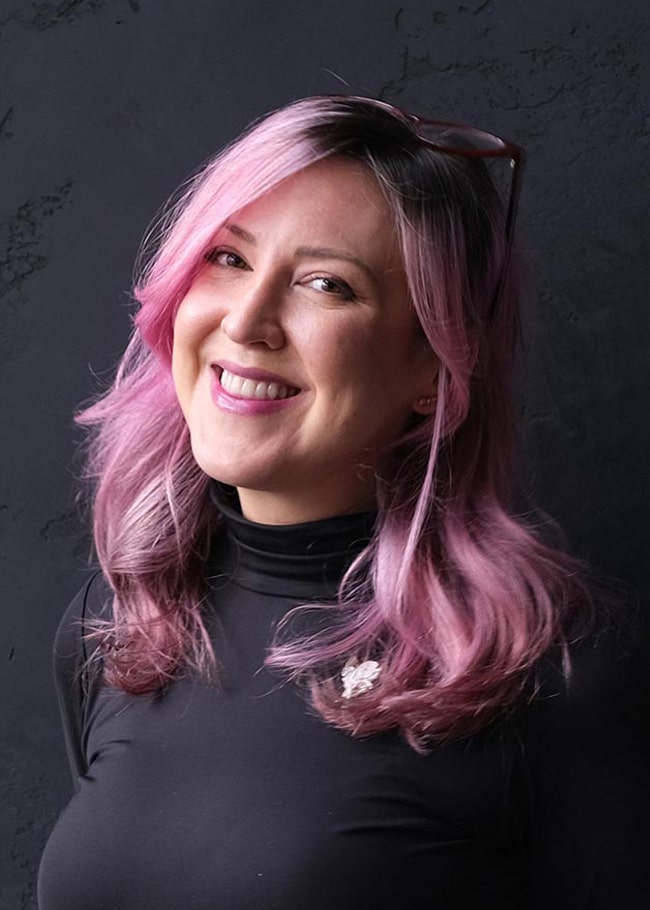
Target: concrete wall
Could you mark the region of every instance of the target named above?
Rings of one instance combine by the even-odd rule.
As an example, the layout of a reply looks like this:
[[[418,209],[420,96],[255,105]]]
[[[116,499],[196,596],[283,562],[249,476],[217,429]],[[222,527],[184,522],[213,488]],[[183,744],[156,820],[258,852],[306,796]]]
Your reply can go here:
[[[520,222],[531,274],[523,423],[533,495],[565,526],[573,549],[631,584],[648,589],[648,356],[650,336],[648,186],[648,72],[650,17],[646,0],[432,0],[63,0],[46,3],[0,0],[0,283],[0,397],[2,401],[0,696],[0,909],[35,908],[35,874],[44,839],[71,793],[50,675],[51,640],[59,615],[81,582],[88,551],[86,530],[75,506],[73,450],[79,438],[70,415],[110,369],[127,337],[130,274],[139,239],[160,203],[193,168],[258,114],[299,96],[343,89],[380,96],[425,115],[479,124],[525,145],[529,155]]]

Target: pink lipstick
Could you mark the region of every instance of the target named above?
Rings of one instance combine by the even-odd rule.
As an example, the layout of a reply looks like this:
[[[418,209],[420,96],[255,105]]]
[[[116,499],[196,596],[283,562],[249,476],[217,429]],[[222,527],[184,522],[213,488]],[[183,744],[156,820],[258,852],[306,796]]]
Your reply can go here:
[[[216,406],[225,411],[246,416],[251,416],[275,413],[292,405],[301,392],[300,388],[293,385],[280,375],[256,368],[244,367],[225,361],[220,361],[212,365],[211,395]]]

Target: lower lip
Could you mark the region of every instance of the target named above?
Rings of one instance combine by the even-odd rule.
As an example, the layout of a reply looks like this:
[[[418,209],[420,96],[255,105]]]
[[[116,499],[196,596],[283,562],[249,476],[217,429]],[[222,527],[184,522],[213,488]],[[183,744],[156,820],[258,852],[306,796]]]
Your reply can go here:
[[[219,376],[215,375],[211,384],[211,394],[214,404],[223,411],[239,415],[252,416],[262,415],[275,413],[293,405],[299,397],[301,393],[282,399],[261,399],[237,397],[228,392],[221,384]]]

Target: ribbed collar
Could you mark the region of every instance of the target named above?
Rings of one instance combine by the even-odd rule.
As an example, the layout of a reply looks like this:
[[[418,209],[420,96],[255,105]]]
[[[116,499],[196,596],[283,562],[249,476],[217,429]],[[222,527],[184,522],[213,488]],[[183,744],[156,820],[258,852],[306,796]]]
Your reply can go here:
[[[362,513],[338,516],[321,520],[292,525],[266,525],[250,521],[241,514],[236,489],[214,482],[211,486],[211,496],[223,519],[224,524],[218,535],[212,562],[221,574],[225,574],[237,585],[260,593],[303,598],[332,597],[344,572],[358,553],[366,546],[371,536],[375,517],[375,513]]]

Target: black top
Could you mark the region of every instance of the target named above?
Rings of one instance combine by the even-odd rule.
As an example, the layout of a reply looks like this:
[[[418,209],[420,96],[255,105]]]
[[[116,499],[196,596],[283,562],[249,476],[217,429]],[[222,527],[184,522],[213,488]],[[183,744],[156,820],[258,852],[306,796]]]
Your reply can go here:
[[[263,668],[264,653],[277,621],[295,604],[332,598],[341,573],[369,535],[369,516],[346,516],[293,527],[260,526],[222,504],[227,522],[216,540],[209,618],[222,668],[220,689],[186,677],[157,697],[132,697],[95,682],[85,694],[78,675],[85,656],[80,634],[85,617],[100,615],[109,592],[98,575],[74,598],[58,630],[55,652],[56,678],[76,792],[52,832],[42,860],[39,879],[39,910],[367,910],[485,910],[634,910],[650,904],[649,700],[647,645],[611,629],[575,647],[573,680],[567,692],[560,673],[550,668],[541,692],[532,703],[492,724],[481,735],[417,754],[394,732],[358,740],[325,724],[308,706],[301,692]]]

